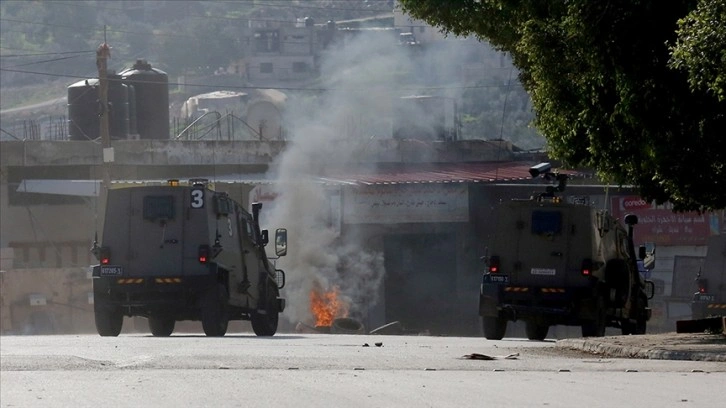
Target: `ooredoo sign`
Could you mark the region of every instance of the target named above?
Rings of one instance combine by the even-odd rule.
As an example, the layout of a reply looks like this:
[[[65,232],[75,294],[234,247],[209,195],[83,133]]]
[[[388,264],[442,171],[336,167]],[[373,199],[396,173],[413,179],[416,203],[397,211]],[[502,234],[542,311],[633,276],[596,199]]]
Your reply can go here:
[[[623,197],[621,201],[621,206],[623,210],[628,211],[651,209],[653,204],[647,202],[643,199],[639,197]]]

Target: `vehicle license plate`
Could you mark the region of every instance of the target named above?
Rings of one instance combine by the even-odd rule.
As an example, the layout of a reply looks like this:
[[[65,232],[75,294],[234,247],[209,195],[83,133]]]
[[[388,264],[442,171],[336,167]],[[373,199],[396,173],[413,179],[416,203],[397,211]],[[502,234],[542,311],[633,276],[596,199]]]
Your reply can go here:
[[[715,300],[715,295],[711,294],[697,294],[696,297],[696,301],[707,302],[714,302]]]
[[[508,275],[500,275],[487,274],[483,275],[483,283],[488,283],[507,284],[508,282]]]
[[[119,266],[103,265],[101,268],[100,272],[100,276],[123,276],[123,267]]]
[[[531,274],[534,275],[541,275],[552,276],[556,275],[556,271],[555,269],[545,268],[532,268],[531,270]]]

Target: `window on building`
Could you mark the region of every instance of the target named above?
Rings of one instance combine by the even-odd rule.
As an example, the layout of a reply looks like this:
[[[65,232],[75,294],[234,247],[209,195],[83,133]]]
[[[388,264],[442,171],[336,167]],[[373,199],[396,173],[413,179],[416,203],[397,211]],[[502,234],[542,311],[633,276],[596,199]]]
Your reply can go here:
[[[255,50],[259,52],[276,52],[280,50],[280,41],[279,34],[277,30],[268,31],[259,31],[254,34]]]
[[[271,63],[261,63],[260,66],[260,73],[272,73],[273,71],[273,64]]]
[[[298,73],[302,73],[307,72],[309,71],[307,62],[293,62],[292,68],[293,72]]]

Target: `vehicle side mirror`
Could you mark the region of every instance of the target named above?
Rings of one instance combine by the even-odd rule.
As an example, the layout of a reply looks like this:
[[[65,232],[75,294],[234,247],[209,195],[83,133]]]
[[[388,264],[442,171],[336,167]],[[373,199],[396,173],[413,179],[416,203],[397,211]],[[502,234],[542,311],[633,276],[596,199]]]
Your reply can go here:
[[[646,295],[648,299],[652,299],[654,297],[655,291],[655,285],[653,281],[647,280],[645,282],[645,289]]]
[[[276,229],[275,242],[275,252],[277,256],[285,256],[287,252],[287,230],[283,228]]]
[[[263,246],[267,245],[269,241],[269,234],[267,229],[261,231],[261,242]]]
[[[640,245],[638,249],[638,259],[643,262],[643,266],[646,270],[650,270],[654,269],[655,265],[655,248],[654,244],[648,244],[644,245]]]

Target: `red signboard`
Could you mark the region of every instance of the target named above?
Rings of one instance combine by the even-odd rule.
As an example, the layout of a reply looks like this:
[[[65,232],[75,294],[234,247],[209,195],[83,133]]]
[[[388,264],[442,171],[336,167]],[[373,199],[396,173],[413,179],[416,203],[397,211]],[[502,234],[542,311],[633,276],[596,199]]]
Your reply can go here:
[[[653,203],[649,203],[637,196],[612,197],[612,212],[614,216],[623,220],[626,214],[634,214],[638,216],[638,223],[634,233],[635,243],[653,242],[660,245],[672,246],[687,245],[705,245],[709,236],[718,234],[720,230],[720,221],[717,214],[709,213],[700,214],[696,212],[674,213],[668,205],[657,206]]]

